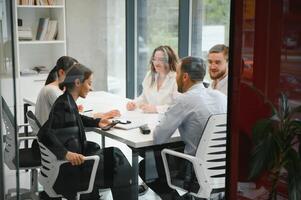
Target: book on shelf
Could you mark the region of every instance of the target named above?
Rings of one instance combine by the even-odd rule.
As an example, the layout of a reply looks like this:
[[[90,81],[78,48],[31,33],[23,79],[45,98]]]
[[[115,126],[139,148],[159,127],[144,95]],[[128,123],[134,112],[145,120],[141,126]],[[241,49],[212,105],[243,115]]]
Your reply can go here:
[[[18,36],[19,40],[32,40],[33,38],[32,31],[31,27],[18,27]]]
[[[45,40],[55,40],[58,32],[58,29],[57,20],[49,20],[49,21],[46,34],[45,36]]]
[[[20,5],[35,5],[35,0],[19,0],[18,3]]]
[[[53,0],[48,0],[48,5],[55,5],[55,1]]]
[[[48,0],[37,0],[37,5],[49,5]]]
[[[36,39],[37,40],[45,40],[45,38],[47,31],[49,22],[49,18],[40,18],[39,21],[37,30]]]

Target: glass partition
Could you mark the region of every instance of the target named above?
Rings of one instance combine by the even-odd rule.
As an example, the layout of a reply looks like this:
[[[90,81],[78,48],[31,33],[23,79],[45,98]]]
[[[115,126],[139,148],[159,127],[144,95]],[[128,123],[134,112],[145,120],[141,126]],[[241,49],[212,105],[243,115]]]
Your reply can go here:
[[[230,0],[221,1],[199,0],[191,0],[191,24],[192,22],[191,31],[191,55],[201,57],[207,59],[208,52],[210,48],[217,44],[224,44],[229,47],[229,36],[230,14]],[[206,78],[205,76],[206,81],[210,82],[210,78],[207,72]]]
[[[13,23],[12,16],[12,0],[0,0],[0,93],[1,97],[0,102],[0,116],[1,120],[0,141],[0,152],[1,150],[0,159],[0,199],[7,199],[9,196],[19,194],[19,177],[18,154],[16,144],[17,135],[15,130],[16,124],[16,114],[15,109],[16,105],[15,94],[15,84],[13,54],[13,44],[12,37],[13,39],[12,24]]]
[[[179,2],[178,0],[138,0],[137,3],[137,49],[136,86],[136,93],[138,97],[142,91],[142,86],[141,84],[147,71],[149,70],[149,64],[150,58],[152,53],[155,48],[161,45],[168,45],[172,47],[178,53],[178,32]]]

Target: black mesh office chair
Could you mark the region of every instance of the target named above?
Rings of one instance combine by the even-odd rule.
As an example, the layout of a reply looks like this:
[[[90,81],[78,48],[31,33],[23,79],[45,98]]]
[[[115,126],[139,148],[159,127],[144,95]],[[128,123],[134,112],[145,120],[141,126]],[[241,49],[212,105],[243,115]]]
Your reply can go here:
[[[37,170],[41,165],[40,155],[34,152],[34,148],[20,148],[20,143],[25,141],[34,140],[37,138],[35,136],[21,137],[18,135],[16,142],[15,139],[15,134],[20,134],[19,131],[20,126],[15,127],[14,118],[6,102],[3,97],[1,97],[2,115],[2,119],[4,126],[6,132],[4,138],[5,138],[4,161],[7,166],[10,170],[16,170],[18,165],[20,170],[30,170],[31,174],[31,178],[30,189],[20,189],[20,195],[21,199],[39,199],[37,192],[38,183],[37,180]],[[16,197],[11,195],[16,192],[16,189],[9,189],[7,194],[6,199],[16,199]],[[19,163],[16,162],[16,153],[15,148],[17,145],[19,152]]]

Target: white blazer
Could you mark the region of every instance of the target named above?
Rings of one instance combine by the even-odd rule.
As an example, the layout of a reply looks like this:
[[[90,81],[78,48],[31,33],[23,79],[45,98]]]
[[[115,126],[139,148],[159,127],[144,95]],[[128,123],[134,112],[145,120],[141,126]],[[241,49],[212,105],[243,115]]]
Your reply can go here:
[[[162,85],[158,91],[157,88],[157,79],[158,75],[156,74],[154,83],[151,87],[151,71],[148,71],[143,81],[142,86],[143,86],[143,90],[141,95],[135,99],[135,101],[138,105],[138,106],[143,103],[151,104],[156,106],[158,113],[164,113],[170,105],[171,105],[178,94],[176,79],[176,72],[172,71],[171,71],[167,74],[165,79]]]

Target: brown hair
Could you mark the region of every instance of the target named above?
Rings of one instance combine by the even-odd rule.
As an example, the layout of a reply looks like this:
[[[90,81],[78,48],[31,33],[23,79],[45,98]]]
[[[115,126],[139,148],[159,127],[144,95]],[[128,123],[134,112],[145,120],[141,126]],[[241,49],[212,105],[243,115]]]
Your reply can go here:
[[[214,46],[209,50],[209,54],[214,53],[223,53],[223,54],[227,61],[228,61],[229,48],[225,45],[223,44],[218,44]]]
[[[150,59],[150,63],[151,73],[152,77],[151,86],[154,84],[155,80],[155,75],[156,73],[155,68],[152,61],[156,52],[158,51],[162,51],[164,54],[164,60],[165,66],[168,71],[176,71],[176,67],[178,62],[178,57],[174,50],[169,46],[167,45],[162,45],[156,48],[155,48]]]

